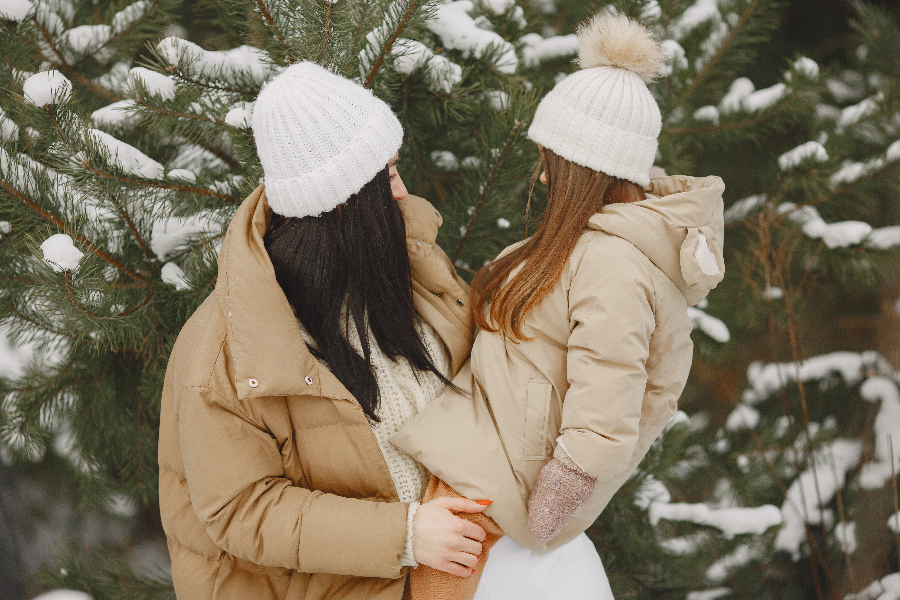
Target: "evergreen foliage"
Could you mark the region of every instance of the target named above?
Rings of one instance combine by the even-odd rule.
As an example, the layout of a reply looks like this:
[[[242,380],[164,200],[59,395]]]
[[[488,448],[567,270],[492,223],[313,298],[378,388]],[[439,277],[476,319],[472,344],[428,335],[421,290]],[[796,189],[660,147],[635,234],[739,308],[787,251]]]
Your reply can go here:
[[[434,0],[138,0],[18,0],[2,16],[0,70],[0,322],[14,341],[38,348],[24,371],[0,379],[0,460],[27,463],[55,451],[67,456],[80,480],[86,506],[128,501],[150,513],[156,510],[156,449],[160,394],[168,355],[181,326],[216,285],[216,252],[231,215],[262,177],[249,124],[253,101],[264,83],[292,61],[313,60],[362,83],[391,105],[406,129],[399,168],[411,192],[431,200],[444,216],[439,242],[467,277],[533,228],[547,197],[536,180],[537,148],[524,137],[537,102],[573,65],[575,26],[600,9],[623,11],[650,26],[670,56],[669,75],[652,85],[664,121],[657,164],[670,173],[718,174],[726,181],[726,280],[690,315],[695,324],[695,365],[680,415],[590,531],[618,597],[679,599],[877,597],[899,570],[900,544],[889,527],[900,456],[900,372],[879,354],[845,346],[833,321],[845,297],[881,286],[900,245],[900,213],[896,206],[900,166],[900,28],[886,11],[862,4],[856,26],[860,47],[845,65],[820,65],[800,55],[778,65],[778,83],[758,91],[744,75],[762,56],[786,3],[776,0],[477,0],[440,3]],[[121,560],[90,561],[73,549],[51,583],[87,590],[97,598],[166,598],[168,582],[133,574]]]

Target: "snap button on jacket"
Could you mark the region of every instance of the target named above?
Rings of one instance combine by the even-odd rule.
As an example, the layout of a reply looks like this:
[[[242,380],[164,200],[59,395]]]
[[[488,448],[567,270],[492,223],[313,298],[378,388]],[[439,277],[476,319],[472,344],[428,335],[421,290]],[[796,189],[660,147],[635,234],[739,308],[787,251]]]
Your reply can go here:
[[[161,514],[172,563],[172,578],[179,600],[261,599],[266,600],[373,599],[398,600],[402,597],[407,569],[399,565],[407,534],[407,504],[400,503],[374,434],[359,404],[331,372],[311,356],[304,343],[292,311],[276,279],[262,240],[272,213],[261,185],[244,201],[231,222],[219,256],[219,272],[215,290],[186,323],[172,351],[163,387],[159,449]],[[455,373],[468,356],[473,338],[471,314],[456,301],[466,299],[466,287],[434,240],[442,218],[427,201],[411,196],[400,203],[406,221],[414,304],[420,316],[436,329],[448,350]]]

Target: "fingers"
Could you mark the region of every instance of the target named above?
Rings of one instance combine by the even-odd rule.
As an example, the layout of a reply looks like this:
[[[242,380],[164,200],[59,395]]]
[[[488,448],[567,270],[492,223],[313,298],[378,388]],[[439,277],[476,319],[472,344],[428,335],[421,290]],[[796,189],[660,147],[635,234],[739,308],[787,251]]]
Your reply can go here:
[[[453,557],[453,562],[463,565],[464,567],[468,567],[470,571],[475,567],[479,560],[480,556],[471,554],[466,552],[459,552]]]
[[[472,567],[468,566],[464,566],[455,562],[447,561],[432,567],[438,570],[442,571],[461,577],[468,577],[474,573],[474,562]]]
[[[431,501],[435,505],[440,506],[454,512],[476,513],[484,511],[490,504],[480,504],[475,501],[462,498],[441,497]]]
[[[486,538],[486,533],[483,528],[469,521],[460,518],[461,524],[461,529],[460,533],[466,538],[473,540],[482,541]]]

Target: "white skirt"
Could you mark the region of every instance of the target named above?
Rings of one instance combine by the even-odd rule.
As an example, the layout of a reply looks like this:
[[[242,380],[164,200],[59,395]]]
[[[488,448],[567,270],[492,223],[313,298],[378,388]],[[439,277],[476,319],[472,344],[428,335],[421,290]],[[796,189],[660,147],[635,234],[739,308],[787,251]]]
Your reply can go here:
[[[585,534],[581,534],[570,542],[542,555],[538,555],[520,546],[507,536],[502,537],[491,549],[474,600],[613,600],[611,588],[602,563],[593,544]]]

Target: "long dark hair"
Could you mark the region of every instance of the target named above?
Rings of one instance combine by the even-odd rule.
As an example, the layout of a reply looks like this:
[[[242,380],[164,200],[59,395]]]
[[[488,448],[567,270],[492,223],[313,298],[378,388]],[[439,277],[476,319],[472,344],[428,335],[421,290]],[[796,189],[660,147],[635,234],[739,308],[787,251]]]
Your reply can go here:
[[[355,397],[370,420],[378,423],[379,392],[371,360],[371,345],[366,324],[381,351],[393,360],[403,356],[417,372],[432,372],[446,385],[452,385],[434,364],[415,327],[417,316],[413,305],[409,261],[403,215],[391,192],[389,171],[387,166],[344,204],[318,217],[288,218],[274,214],[264,239],[265,247],[273,264],[277,280],[299,320],[314,342],[309,348],[313,355],[324,362],[338,379]],[[348,342],[351,322],[360,340],[363,356],[359,355]]]

